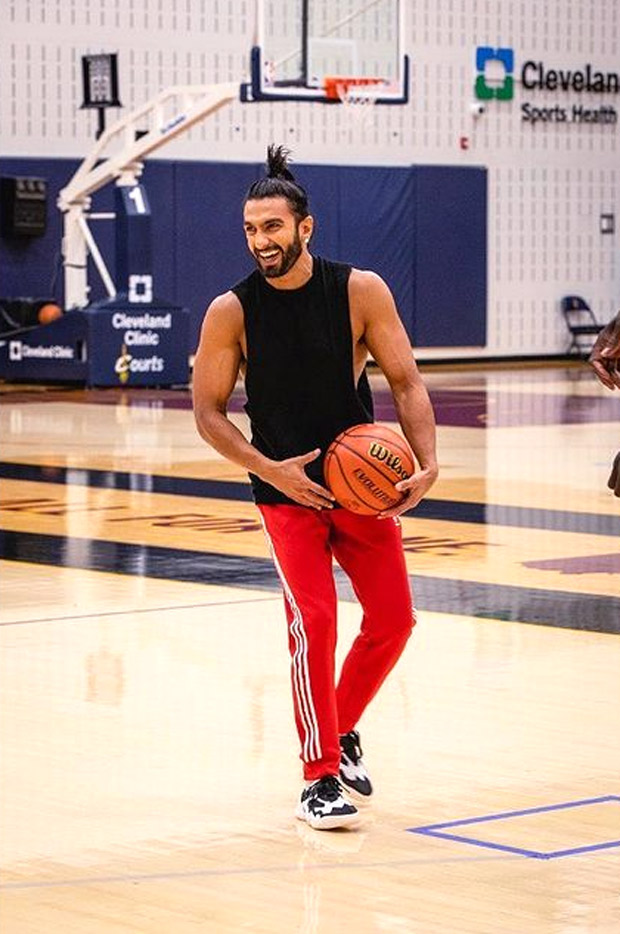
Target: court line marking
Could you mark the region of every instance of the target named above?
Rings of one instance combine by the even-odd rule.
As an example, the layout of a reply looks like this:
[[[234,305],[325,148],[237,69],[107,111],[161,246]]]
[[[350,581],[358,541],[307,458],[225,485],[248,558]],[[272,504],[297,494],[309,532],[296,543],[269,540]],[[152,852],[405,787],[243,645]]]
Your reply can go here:
[[[603,803],[620,802],[620,797],[616,795],[607,795],[577,801],[504,812],[473,818],[463,819],[411,828],[406,828],[408,832],[440,838],[480,847],[512,853],[532,858],[545,860],[620,847],[620,839],[606,842],[552,851],[532,850],[461,835],[443,832],[446,828],[476,824],[521,817],[528,815],[581,807]]]
[[[12,882],[0,882],[0,891],[32,889],[43,889],[111,883],[131,884],[155,881],[171,881],[196,878],[253,875],[265,873],[299,872],[299,864],[278,866],[256,866],[241,868],[201,869],[173,872],[122,874],[105,876],[77,877],[71,879]],[[480,856],[453,856],[441,858],[427,858],[372,862],[333,862],[304,863],[303,870],[329,869],[361,870],[422,865],[436,865],[487,862],[492,862],[507,857],[494,855]]]
[[[281,602],[281,596],[265,596],[245,599],[218,601],[208,601],[195,604],[185,604],[123,610],[111,610],[107,612],[90,613],[62,616],[16,620],[0,621],[0,627],[26,625],[41,623],[65,622],[96,619],[101,617],[135,615],[142,614],[166,612],[177,610],[187,610],[229,606],[239,604],[266,603]]]
[[[272,559],[142,545],[104,540],[75,538],[37,533],[0,531],[0,558],[11,561],[58,566],[126,575],[260,591],[280,591],[280,584]],[[410,578],[418,609],[480,618],[551,626],[579,631],[583,630],[611,634],[620,633],[620,599],[613,596],[485,583],[413,574]],[[356,599],[346,575],[338,569],[336,575],[339,598],[350,602]]]
[[[110,489],[235,501],[252,502],[251,488],[247,482],[174,477],[162,475],[82,468],[53,467],[0,461],[0,479],[6,479]],[[620,517],[614,514],[577,512],[443,499],[425,498],[412,510],[406,511],[405,516],[424,519],[521,528],[532,528],[547,531],[567,531],[575,534],[620,535]]]

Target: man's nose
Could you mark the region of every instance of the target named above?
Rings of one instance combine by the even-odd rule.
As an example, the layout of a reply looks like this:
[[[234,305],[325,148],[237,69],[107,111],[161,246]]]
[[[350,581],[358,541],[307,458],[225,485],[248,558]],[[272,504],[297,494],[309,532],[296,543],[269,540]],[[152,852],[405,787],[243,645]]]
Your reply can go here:
[[[255,239],[255,247],[259,250],[264,249],[270,245],[270,240],[268,236],[261,232],[257,232]]]

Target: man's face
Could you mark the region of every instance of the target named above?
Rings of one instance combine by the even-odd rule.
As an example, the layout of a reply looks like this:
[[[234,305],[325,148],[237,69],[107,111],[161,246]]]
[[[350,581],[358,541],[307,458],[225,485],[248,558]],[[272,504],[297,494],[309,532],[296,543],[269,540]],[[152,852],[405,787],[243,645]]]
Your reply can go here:
[[[304,223],[299,224],[284,197],[274,197],[273,198],[255,199],[246,202],[244,210],[244,227],[248,248],[254,257],[262,275],[268,278],[281,277],[291,270],[304,249],[299,229]]]

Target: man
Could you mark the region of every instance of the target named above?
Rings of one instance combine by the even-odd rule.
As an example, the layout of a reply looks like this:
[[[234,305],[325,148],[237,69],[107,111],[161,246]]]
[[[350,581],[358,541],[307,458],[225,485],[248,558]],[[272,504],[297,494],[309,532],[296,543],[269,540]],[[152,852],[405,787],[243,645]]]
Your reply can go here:
[[[590,355],[589,361],[601,383],[611,390],[620,389],[620,311],[613,320],[605,326],[598,336]],[[610,476],[608,480],[608,487],[613,491],[615,496],[620,497],[620,450],[615,456]]]
[[[206,312],[194,366],[193,389],[195,418],[200,435],[225,457],[247,469],[284,592],[288,625],[294,709],[306,783],[295,815],[320,830],[356,823],[359,812],[347,795],[369,798],[373,790],[362,756],[356,723],[403,651],[415,620],[397,516],[419,503],[437,477],[434,418],[429,398],[415,365],[411,347],[387,285],[378,275],[313,256],[307,248],[314,228],[306,194],[290,172],[285,148],[270,146],[268,152],[268,173],[250,187],[244,203],[244,227],[249,250],[257,263],[255,272],[212,302]],[[378,516],[361,516],[337,507],[321,476],[325,450],[336,435],[351,425],[372,421],[372,399],[364,365],[370,353],[385,374],[392,392],[400,424],[417,458],[419,470],[399,484],[405,500]],[[350,578],[364,613],[361,630],[345,660],[336,686],[334,672],[337,599],[332,566],[334,556]],[[227,417],[227,404],[240,372],[244,375],[252,437],[251,444]]]

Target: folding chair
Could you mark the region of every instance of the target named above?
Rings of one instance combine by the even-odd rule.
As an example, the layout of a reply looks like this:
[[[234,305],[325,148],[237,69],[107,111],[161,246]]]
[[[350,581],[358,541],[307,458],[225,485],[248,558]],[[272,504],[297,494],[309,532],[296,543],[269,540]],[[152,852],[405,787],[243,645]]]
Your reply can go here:
[[[586,301],[580,296],[570,295],[561,298],[561,308],[570,336],[570,343],[568,349],[568,355],[574,351],[581,356],[590,352],[597,336],[605,325],[598,322],[592,310]]]

